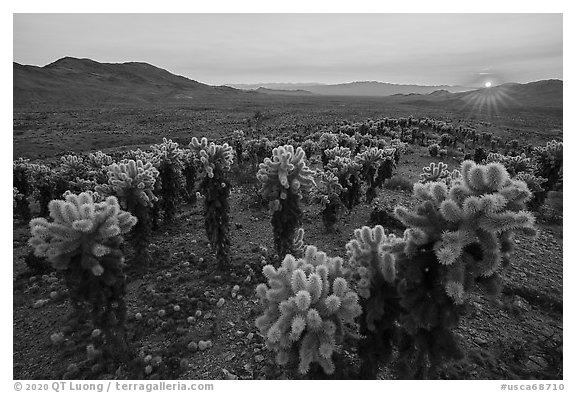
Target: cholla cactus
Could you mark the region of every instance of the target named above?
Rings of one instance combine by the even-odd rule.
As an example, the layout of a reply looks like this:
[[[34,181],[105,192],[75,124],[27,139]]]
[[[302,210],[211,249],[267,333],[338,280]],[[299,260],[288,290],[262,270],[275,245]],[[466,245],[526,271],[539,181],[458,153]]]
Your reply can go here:
[[[429,166],[423,168],[423,173],[420,174],[420,183],[424,183],[440,181],[445,181],[445,179],[449,178],[451,174],[448,170],[448,165],[442,162],[436,163],[432,162]]]
[[[157,197],[153,194],[154,186],[159,174],[157,170],[150,161],[145,164],[140,160],[123,160],[120,164],[114,163],[108,167],[108,179],[109,187],[100,187],[103,192],[112,192],[119,197],[122,202],[131,210],[130,207],[137,204],[145,206],[151,206],[153,202],[157,201]]]
[[[272,223],[276,250],[280,258],[293,252],[292,243],[296,230],[301,226],[302,214],[299,203],[303,192],[308,192],[316,185],[312,176],[314,172],[307,167],[305,160],[305,152],[300,148],[294,149],[293,145],[284,145],[273,149],[273,159],[267,158],[260,164],[257,176],[262,185],[260,192],[262,196],[270,201],[270,207],[273,212]]]
[[[89,154],[87,158],[87,164],[95,168],[99,168],[111,165],[114,161],[112,157],[111,156],[106,154],[101,151],[97,151]]]
[[[271,265],[264,266],[263,272],[268,280],[268,284],[258,284],[256,291],[265,310],[263,315],[257,318],[256,325],[265,337],[267,347],[275,351],[277,364],[285,365],[294,360],[298,360],[298,369],[301,374],[309,373],[311,363],[318,363],[326,374],[334,374],[335,368],[332,356],[344,339],[350,328],[354,326],[354,319],[360,315],[361,311],[356,293],[350,289],[347,281],[342,259],[329,257],[312,246],[308,246],[303,259],[295,259],[291,254],[285,257],[280,268],[276,269]]]
[[[379,169],[384,160],[384,150],[379,148],[371,147],[356,156],[356,161],[361,165],[361,176],[367,185],[366,200],[369,204],[376,196],[376,186]]]
[[[216,252],[216,256],[220,269],[229,269],[230,259],[229,216],[229,207],[230,183],[225,176],[225,172],[229,171],[233,162],[233,150],[228,144],[218,145],[208,142],[206,138],[202,138],[200,142],[194,136],[190,144],[190,148],[197,153],[196,167],[202,168],[200,174],[202,178],[199,189],[204,198],[205,229],[209,240]]]
[[[418,183],[414,184],[414,196],[422,201],[416,210],[397,207],[394,213],[407,228],[402,239],[384,233],[383,228],[364,228],[356,232],[356,237],[347,246],[366,317],[362,321],[361,332],[366,338],[360,345],[363,376],[375,376],[378,362],[390,360],[396,337],[402,337],[398,362],[410,378],[426,376],[445,360],[461,358],[462,354],[452,330],[458,325],[468,293],[476,284],[480,284],[491,296],[499,292],[498,270],[509,258],[513,250],[513,235],[518,232],[534,236],[534,217],[523,209],[531,194],[525,183],[512,179],[501,164],[477,165],[471,161],[465,161],[461,167],[462,178],[448,186],[444,182]]]
[[[301,146],[305,153],[307,157],[311,158],[313,154],[317,151],[318,147],[318,145],[314,140],[310,139],[307,139],[303,142],[302,142]]]
[[[321,151],[321,159],[323,166],[326,166],[329,160],[327,156],[325,151],[333,148],[338,146],[338,136],[332,133],[326,132],[322,133],[319,139],[318,145]]]
[[[194,136],[189,146],[193,150],[198,154],[199,160],[202,165],[201,174],[213,179],[215,171],[225,172],[229,171],[233,162],[233,149],[226,142],[222,145],[218,145],[213,142],[209,144],[207,138],[202,138],[200,141]]]
[[[80,255],[82,259],[82,268],[89,270],[95,276],[101,276],[105,271],[99,260],[110,254],[114,249],[108,246],[110,239],[128,232],[136,223],[136,218],[129,213],[121,211],[117,201],[115,197],[108,197],[104,202],[94,203],[91,193],[82,193],[78,195],[68,194],[65,200],[54,200],[49,203],[50,216],[54,222],[50,222],[44,218],[36,218],[30,221],[32,237],[28,243],[35,249],[35,255],[46,257],[51,261],[55,269],[63,270],[67,269],[73,258]]]
[[[535,159],[535,166],[534,175],[547,179],[542,185],[546,192],[554,190],[559,182],[561,182],[561,176],[563,165],[563,143],[554,140],[541,147],[536,147],[533,152]]]
[[[60,158],[60,164],[62,169],[67,173],[76,177],[82,177],[83,174],[85,174],[87,168],[83,158],[80,156],[69,154]]]
[[[343,191],[343,188],[338,179],[332,172],[320,172],[317,185],[318,185],[314,192],[315,199],[319,200],[323,209],[321,213],[322,217],[323,223],[327,231],[332,232],[337,221],[337,217],[340,210],[344,206],[340,198]]]
[[[163,143],[150,146],[155,156],[155,165],[159,171],[160,187],[159,193],[160,199],[159,204],[164,211],[164,218],[167,222],[171,222],[175,218],[177,204],[180,198],[180,191],[183,187],[184,183],[183,174],[183,159],[184,153],[177,143],[163,137]]]
[[[136,218],[129,213],[122,211],[115,197],[109,197],[103,202],[95,203],[90,192],[77,195],[69,193],[64,200],[52,200],[49,205],[51,222],[43,218],[36,218],[30,221],[30,225],[32,236],[29,241],[36,256],[48,258],[54,268],[63,271],[74,308],[80,317],[90,317],[95,327],[103,331],[105,339],[105,349],[115,360],[127,357],[127,348],[125,324],[126,316],[126,305],[123,299],[125,292],[126,278],[123,272],[123,257],[120,248],[123,234],[127,233],[136,224]]]
[[[438,144],[435,143],[428,146],[428,150],[431,157],[435,157],[438,156],[439,151],[440,147]]]
[[[13,161],[13,185],[23,197],[17,199],[16,211],[23,219],[28,220],[31,216],[29,204],[27,197],[32,193],[32,188],[30,182],[30,162],[26,159],[21,158]]]
[[[334,159],[330,160],[326,166],[327,170],[333,173],[338,179],[343,188],[340,198],[350,213],[353,207],[359,203],[361,198],[361,186],[359,176],[361,165],[355,160],[344,157],[336,156]]]
[[[243,155],[245,139],[245,135],[243,131],[241,130],[234,130],[232,134],[232,141],[233,147],[235,151],[236,162],[240,165],[242,164]]]
[[[134,260],[139,262],[142,266],[147,266],[151,260],[148,250],[149,238],[151,230],[150,219],[150,210],[152,205],[157,199],[153,192],[155,183],[159,173],[150,161],[145,164],[141,161],[128,160],[124,161],[119,164],[114,163],[108,167],[108,185],[97,186],[96,191],[103,195],[108,195],[113,194],[119,197],[123,205],[130,212],[136,216],[138,222],[133,232],[132,241],[135,251],[135,255]]]
[[[13,187],[13,208],[15,211],[17,207],[19,202],[23,197],[23,194],[20,193],[16,187]]]
[[[511,176],[515,176],[517,174],[521,172],[533,172],[534,168],[534,165],[529,157],[527,157],[524,153],[520,155],[516,156],[503,155],[498,153],[489,153],[484,161],[485,164],[496,162],[501,163],[506,169]]]
[[[335,147],[330,149],[326,149],[324,152],[329,161],[335,158],[336,156],[348,158],[351,158],[352,153],[350,148],[337,146]]]

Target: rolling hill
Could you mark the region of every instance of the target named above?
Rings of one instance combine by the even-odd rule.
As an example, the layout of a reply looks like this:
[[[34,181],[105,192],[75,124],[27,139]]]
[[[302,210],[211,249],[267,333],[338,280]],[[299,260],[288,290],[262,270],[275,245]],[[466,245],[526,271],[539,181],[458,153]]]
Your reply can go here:
[[[101,63],[88,59],[66,57],[42,67],[13,63],[13,89],[15,105],[40,102],[77,103],[130,103],[168,101],[190,98],[197,98],[209,95],[242,94],[241,91],[228,87],[214,87],[180,76],[175,75],[165,70],[146,63],[135,62],[123,63]]]

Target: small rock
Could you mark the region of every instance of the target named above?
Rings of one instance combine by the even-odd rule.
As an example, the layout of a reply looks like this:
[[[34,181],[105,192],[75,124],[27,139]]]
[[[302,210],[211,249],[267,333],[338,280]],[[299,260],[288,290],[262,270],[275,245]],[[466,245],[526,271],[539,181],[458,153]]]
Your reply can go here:
[[[254,336],[254,333],[250,332],[249,334],[248,332],[247,338],[248,340],[252,340]]]
[[[189,347],[187,348],[193,352],[196,352],[198,349],[198,344],[195,342],[193,341],[189,343],[187,347]]]
[[[55,300],[58,296],[58,292],[56,291],[52,291],[50,294],[50,298],[53,300]]]
[[[33,308],[40,308],[44,306],[48,301],[49,300],[43,299],[39,299],[33,304]]]
[[[234,374],[229,372],[228,370],[224,369],[222,369],[222,373],[223,372],[226,379],[229,380],[237,380],[238,378],[238,376]]]
[[[50,336],[50,339],[53,345],[58,345],[62,344],[64,340],[64,336],[63,333],[59,332],[60,333],[55,333]]]
[[[210,347],[212,345],[210,340],[206,341],[200,340],[198,343],[198,349],[201,351],[203,351]]]
[[[260,363],[265,359],[264,356],[260,355],[256,355],[255,357],[255,361],[259,363]]]
[[[135,319],[137,320],[141,320],[142,318],[142,314],[140,313],[136,313],[135,315]]]
[[[190,315],[187,319],[187,321],[189,324],[193,324],[196,320],[195,317],[191,316]]]
[[[225,301],[225,299],[224,298],[220,298],[217,303],[217,305],[216,303],[217,307],[222,307],[224,305]]]

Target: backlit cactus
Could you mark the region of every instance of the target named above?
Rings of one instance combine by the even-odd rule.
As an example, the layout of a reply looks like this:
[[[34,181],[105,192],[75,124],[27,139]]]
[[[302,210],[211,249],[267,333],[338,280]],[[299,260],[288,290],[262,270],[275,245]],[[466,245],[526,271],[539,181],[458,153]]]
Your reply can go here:
[[[274,240],[277,253],[280,258],[292,253],[292,241],[297,229],[301,226],[302,214],[299,203],[303,192],[308,192],[316,185],[313,176],[314,172],[307,167],[305,160],[305,152],[299,147],[295,150],[292,145],[284,145],[273,149],[272,159],[267,158],[260,164],[257,176],[262,186],[260,192],[264,198],[270,201],[270,207],[273,212],[272,223],[274,234]]]
[[[366,338],[360,343],[359,352],[362,359],[361,374],[365,377],[374,377],[377,371],[376,364],[390,360],[395,346],[398,350],[397,364],[401,366],[405,377],[425,377],[444,361],[463,356],[453,329],[458,326],[470,290],[479,284],[490,296],[499,292],[499,270],[509,259],[513,250],[513,235],[518,232],[535,236],[534,217],[523,209],[531,194],[524,182],[512,179],[501,164],[477,165],[471,161],[465,161],[461,167],[461,177],[449,185],[443,182],[419,183],[414,184],[414,196],[423,202],[415,209],[397,207],[394,214],[407,228],[402,239],[385,233],[382,227],[357,229],[356,236],[347,247],[366,318],[362,319],[361,332]]]
[[[200,175],[202,179],[199,186],[199,191],[204,197],[204,208],[205,228],[208,239],[216,253],[216,257],[220,269],[228,269],[230,264],[229,207],[230,183],[224,174],[229,171],[233,162],[233,149],[227,144],[217,145],[211,141],[210,145],[205,137],[199,140],[194,136],[189,147],[196,152],[196,167],[200,169]]]
[[[457,170],[451,171],[453,172],[448,171],[448,165],[442,162],[436,163],[432,162],[429,166],[423,168],[423,173],[420,174],[420,183],[438,182],[440,181],[445,183],[449,185],[453,181],[459,178],[460,174]]]
[[[64,200],[52,200],[49,205],[51,222],[44,218],[36,218],[30,221],[31,236],[29,243],[33,248],[36,256],[48,258],[54,268],[63,271],[74,309],[79,319],[90,318],[95,327],[101,329],[104,334],[104,348],[114,360],[124,360],[128,357],[125,325],[126,315],[126,305],[123,299],[126,285],[126,278],[123,272],[123,257],[121,249],[122,235],[128,232],[136,224],[136,218],[129,213],[122,211],[115,197],[111,196],[101,203],[95,203],[90,193],[73,194],[69,193]]]
[[[285,256],[281,267],[277,269],[270,265],[264,267],[263,272],[268,280],[268,284],[258,284],[256,291],[264,308],[264,315],[257,318],[256,325],[265,337],[267,347],[276,352],[276,364],[285,365],[297,361],[299,373],[304,374],[309,372],[312,363],[318,363],[325,374],[334,374],[335,367],[332,357],[348,333],[355,325],[355,320],[361,313],[357,294],[351,290],[347,281],[342,259],[329,257],[312,246],[308,246],[303,259],[296,259],[291,255]]]

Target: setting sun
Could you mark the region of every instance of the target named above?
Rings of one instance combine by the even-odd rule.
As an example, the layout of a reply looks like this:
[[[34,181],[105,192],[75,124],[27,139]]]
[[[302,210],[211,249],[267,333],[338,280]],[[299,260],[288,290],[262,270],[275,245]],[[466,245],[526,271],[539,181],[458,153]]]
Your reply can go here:
[[[489,88],[493,85],[492,84],[490,81],[486,81],[488,82],[485,82],[484,86],[487,88]]]

